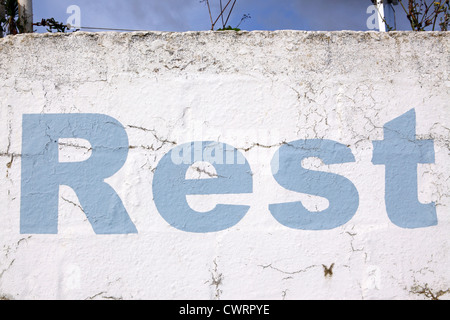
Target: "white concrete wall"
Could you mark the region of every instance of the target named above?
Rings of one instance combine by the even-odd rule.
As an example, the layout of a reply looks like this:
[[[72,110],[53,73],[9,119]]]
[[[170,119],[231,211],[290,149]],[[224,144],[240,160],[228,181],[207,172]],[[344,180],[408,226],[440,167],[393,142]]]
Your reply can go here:
[[[450,178],[449,33],[408,33],[310,32],[280,31],[276,32],[104,33],[78,33],[67,35],[22,35],[0,40],[0,296],[11,299],[408,299],[450,298],[450,267],[449,244],[450,220]],[[138,233],[101,235],[94,232],[73,189],[64,185],[59,186],[58,229],[56,234],[21,233],[20,223],[22,172],[22,123],[24,114],[62,114],[97,113],[115,118],[126,130],[130,146],[126,162],[118,172],[106,180],[120,197]],[[159,161],[172,148],[191,141],[219,141],[236,147],[246,158],[252,170],[253,192],[248,194],[186,196],[190,207],[197,211],[210,211],[218,203],[248,205],[249,209],[244,218],[232,227],[218,232],[196,233],[179,230],[162,218],[153,200],[152,180]],[[356,159],[351,163],[325,165],[317,158],[304,160],[304,168],[340,174],[352,182],[359,194],[359,207],[350,221],[330,230],[301,230],[281,225],[270,213],[269,204],[299,201],[310,211],[322,211],[328,207],[328,199],[286,190],[276,182],[270,170],[271,160],[279,148],[289,142],[303,139],[324,139],[336,141],[349,148]],[[437,225],[419,228],[401,228],[389,219],[385,204],[385,166],[372,163],[374,142],[384,139],[383,126],[414,109],[416,117],[416,139],[434,141],[435,162],[417,165],[417,199],[423,204],[435,202]],[[59,143],[59,161],[84,161],[90,156],[89,142],[67,140]],[[188,171],[192,178],[205,176],[201,169]]]

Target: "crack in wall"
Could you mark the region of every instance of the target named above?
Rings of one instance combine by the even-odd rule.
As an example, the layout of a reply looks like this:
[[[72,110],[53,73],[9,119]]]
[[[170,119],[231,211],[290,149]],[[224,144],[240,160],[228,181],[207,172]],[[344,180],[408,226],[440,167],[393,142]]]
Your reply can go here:
[[[87,152],[89,152],[93,150],[93,148],[75,144],[71,143],[69,143],[59,142],[58,144],[61,148],[61,146],[66,147],[71,147],[77,149],[83,149]],[[127,148],[130,149],[141,149],[146,150],[157,151],[161,149],[164,145],[163,143],[160,147],[156,148],[152,145],[139,145],[141,146],[135,145],[131,145]],[[2,155],[1,153],[0,156]]]
[[[276,267],[273,267],[272,264],[267,264],[269,265],[257,265],[262,268],[265,269],[269,268],[281,273],[289,275],[293,275],[306,272],[311,269],[313,268],[320,267],[317,265],[312,265],[305,268],[290,272],[288,271],[282,270]]]
[[[86,214],[83,209],[80,205],[76,203],[61,196],[60,198],[66,202],[73,205],[74,206],[78,208],[85,214]]]
[[[5,253],[4,257],[8,260],[10,255],[13,253],[13,254],[17,254],[17,252],[21,246],[23,242],[27,243],[30,238],[32,238],[32,236],[27,236],[29,237],[22,238],[16,241],[14,245],[4,245],[2,249],[6,252]],[[1,282],[3,277],[11,268],[14,264],[16,260],[15,258],[12,258],[7,265],[0,273],[0,284]],[[14,299],[12,295],[7,294],[3,293],[0,293],[0,300],[12,300]],[[0,263],[0,267],[2,264],[4,263]]]
[[[32,236],[27,236],[29,237],[19,239],[14,246],[14,248],[10,245],[5,245],[3,246],[5,253],[5,257],[8,258],[11,251],[14,249],[14,252],[16,252],[19,248],[23,241],[27,242],[31,237],[32,239]]]
[[[15,261],[15,259],[12,259],[7,267],[0,272],[0,281],[5,273],[6,272],[9,270],[14,263]]]
[[[14,157],[12,158],[17,157],[21,157],[22,155],[23,154],[14,153],[2,152],[4,153],[0,153],[0,157],[7,157],[9,158]],[[11,162],[12,164],[12,161]]]
[[[87,147],[85,146],[72,143],[60,142],[58,142],[58,146],[71,147],[75,148],[76,149],[84,149],[88,152],[93,150],[93,148],[91,147]]]
[[[285,300],[286,299],[287,291],[288,291],[290,290],[286,289],[282,291],[282,300]]]
[[[83,300],[93,300],[99,296],[100,296],[105,293],[107,293],[103,291],[101,292],[100,292],[91,296],[88,297]]]
[[[11,169],[14,159],[14,158],[19,155],[10,152],[11,147],[12,133],[13,135],[12,128],[12,123],[13,115],[12,106],[8,104],[8,109],[7,114],[8,122],[7,126],[8,134],[6,152],[0,154],[1,157],[10,157],[10,161],[6,164],[7,169],[6,172],[6,178],[9,178],[9,169]]]
[[[439,298],[447,294],[450,294],[450,288],[446,290],[441,290],[437,291],[437,292],[429,288],[427,282],[424,286],[418,285],[411,287],[410,292],[410,293],[418,295],[422,295],[428,299],[433,300],[440,300]]]
[[[283,274],[289,275],[289,277],[286,277],[281,280],[285,280],[292,279],[294,278],[292,276],[297,274],[304,273],[314,268],[321,267],[318,265],[312,265],[305,268],[294,271],[289,271],[283,270],[273,266],[272,264],[267,264],[269,265],[257,265],[260,267],[264,269],[270,268],[270,269],[274,270]],[[336,263],[332,263],[329,267],[324,264],[320,265],[323,269],[325,278],[329,277],[330,279],[333,275],[333,269]]]
[[[154,129],[150,129],[138,126],[131,125],[127,125],[127,128],[135,129],[144,131],[145,132],[149,132],[153,135],[155,139],[163,144],[166,144],[177,145],[177,142],[166,139],[161,138],[156,134],[156,130]]]
[[[237,148],[235,149],[241,150],[245,152],[247,152],[254,148],[258,147],[263,148],[269,149],[271,148],[280,147],[280,146],[288,144],[286,141],[285,141],[272,145],[265,145],[258,143],[254,143],[249,146],[250,147],[244,148]]]
[[[216,174],[218,173],[207,171],[206,167],[205,169],[204,167],[203,169],[196,165],[193,165],[189,167],[199,173],[199,174],[198,178],[200,178],[202,174],[205,174],[211,178],[227,178],[227,177]]]
[[[214,297],[216,300],[220,300],[220,297],[223,291],[220,288],[224,279],[223,274],[218,272],[218,265],[216,259],[213,260],[214,265],[214,269],[211,271],[210,269],[211,276],[211,280],[206,282],[209,282],[210,286],[214,286],[215,291],[214,292]]]
[[[354,239],[357,234],[358,233],[354,232],[346,231],[345,233],[349,235],[351,238],[350,244],[352,252],[362,252],[364,251],[364,247],[360,248],[361,249],[357,249],[354,247],[354,243],[353,243],[355,239]]]
[[[107,293],[106,291],[101,291],[103,292],[100,292],[84,299],[85,300],[94,300],[99,297],[102,299],[107,300],[124,300],[123,297],[109,296],[103,295]]]
[[[14,245],[5,245],[3,246],[5,253],[4,257],[8,260],[10,255],[13,253],[16,255],[23,242],[27,243],[27,241],[33,236],[27,236],[29,237],[22,238],[17,241],[16,241]],[[4,275],[9,271],[14,264],[16,260],[15,258],[12,258],[3,270],[1,270],[0,275],[0,284],[2,280]],[[0,295],[0,300],[13,300],[13,297],[14,296],[2,293]],[[0,263],[1,266],[4,263]]]
[[[124,298],[120,296],[120,297],[110,295],[106,295],[107,293],[107,291],[102,291],[100,292],[95,294],[91,296],[85,298],[84,300],[93,300],[99,297],[102,299],[107,300],[124,300]],[[122,278],[117,278],[117,279],[113,281],[109,281],[106,286],[109,287],[113,284],[118,282],[122,280]]]
[[[93,300],[99,297],[102,299],[107,300],[124,300],[123,297],[109,296],[103,295],[107,293],[106,291],[101,291],[103,292],[100,292],[84,299],[85,300]]]
[[[12,126],[12,120],[13,116],[12,107],[11,105],[8,105],[8,110],[7,114],[8,120],[8,142],[6,150],[6,154],[7,154],[11,153],[9,152],[11,145]]]

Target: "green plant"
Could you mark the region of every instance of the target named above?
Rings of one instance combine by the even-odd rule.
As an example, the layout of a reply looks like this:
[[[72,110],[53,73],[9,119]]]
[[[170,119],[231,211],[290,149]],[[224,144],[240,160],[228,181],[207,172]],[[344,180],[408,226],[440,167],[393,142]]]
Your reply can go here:
[[[20,33],[19,13],[19,9],[17,0],[0,0],[5,9],[5,16],[0,17],[0,27],[5,34],[15,35]]]
[[[432,26],[432,30],[435,30],[438,19],[440,19],[439,25],[442,31],[447,31],[449,26],[450,4],[450,0],[442,1],[413,0],[408,0],[407,6],[405,6],[406,0],[399,0],[400,5],[406,14],[411,26],[412,30],[417,31],[425,31],[427,27]]]
[[[225,3],[224,1],[220,0],[218,4],[220,9],[220,12],[217,17],[213,18],[213,16],[210,1],[208,0],[200,0],[200,3],[206,3],[208,10],[211,23],[211,30],[215,30],[216,26],[220,19],[222,24],[221,28],[217,29],[217,31],[224,31],[229,30],[240,31],[239,26],[246,20],[251,18],[250,14],[244,14],[240,21],[240,23],[234,28],[229,25],[227,26],[228,22],[233,11],[235,7],[237,0],[229,0]]]
[[[450,0],[441,1],[425,0],[398,0],[398,1],[408,20],[413,31],[425,31],[430,30],[434,32],[439,25],[441,31],[448,31],[450,20]],[[388,30],[394,30],[394,27],[388,25],[384,19]],[[373,4],[376,4],[377,0],[371,0]]]
[[[242,30],[238,28],[234,28],[230,26],[227,27],[223,28],[216,29],[218,30],[216,31],[240,31]]]
[[[53,31],[60,32],[65,32],[69,29],[68,26],[62,23],[57,21],[53,18],[49,18],[51,19],[42,19],[41,22],[36,23],[33,25],[39,26],[46,27],[48,32],[52,33]]]

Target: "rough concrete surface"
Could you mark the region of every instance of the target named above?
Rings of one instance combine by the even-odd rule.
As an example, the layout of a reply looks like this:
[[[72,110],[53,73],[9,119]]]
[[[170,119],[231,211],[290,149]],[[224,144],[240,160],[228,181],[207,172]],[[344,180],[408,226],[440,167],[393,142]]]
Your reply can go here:
[[[0,41],[0,297],[11,299],[450,299],[450,262],[449,249],[450,213],[450,180],[449,32],[344,32],[256,31],[252,32],[108,33],[41,34],[9,36]],[[58,234],[22,234],[20,227],[22,136],[23,114],[92,113],[110,115],[123,125],[129,138],[128,158],[122,168],[106,181],[118,194],[138,232],[120,235],[95,233],[74,190],[64,184],[59,187]],[[187,201],[192,209],[203,213],[213,209],[217,203],[248,205],[250,209],[238,224],[221,231],[204,233],[186,232],[173,227],[160,215],[153,200],[152,182],[158,163],[171,148],[192,141],[219,141],[233,146],[246,157],[252,170],[253,192],[244,194],[188,195]],[[339,174],[352,182],[358,191],[360,204],[351,221],[330,230],[300,230],[283,226],[271,214],[269,204],[299,201],[311,212],[325,210],[329,204],[325,198],[287,190],[278,184],[271,172],[271,160],[282,145],[300,139],[326,139],[338,142],[351,149],[355,162],[325,165],[319,158],[304,159],[303,168]],[[410,229],[397,226],[388,217],[385,204],[385,166],[372,164],[373,142],[384,139],[383,125],[415,109],[417,140],[434,140],[435,162],[417,164],[417,198],[422,203],[435,203],[438,224],[434,226]],[[91,155],[89,142],[78,139],[59,140],[59,162],[84,161]],[[214,178],[213,169],[196,167],[186,172],[187,178]]]

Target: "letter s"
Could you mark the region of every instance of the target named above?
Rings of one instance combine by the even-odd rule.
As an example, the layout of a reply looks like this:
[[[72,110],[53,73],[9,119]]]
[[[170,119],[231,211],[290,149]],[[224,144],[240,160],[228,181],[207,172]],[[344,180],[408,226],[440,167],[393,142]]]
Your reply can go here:
[[[344,177],[333,173],[319,172],[304,169],[301,165],[302,160],[311,157],[318,157],[326,164],[334,164],[352,162],[356,161],[350,149],[336,141],[315,139],[317,140],[299,140],[282,145],[272,160],[272,171],[275,179],[281,186],[289,190],[324,197],[329,200],[329,208],[318,213],[309,211],[299,202],[275,204],[270,204],[269,209],[275,219],[285,226],[296,229],[309,230],[329,230],[343,225],[353,217],[359,207],[359,196],[357,190],[351,181]]]

